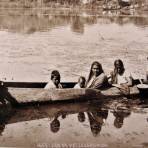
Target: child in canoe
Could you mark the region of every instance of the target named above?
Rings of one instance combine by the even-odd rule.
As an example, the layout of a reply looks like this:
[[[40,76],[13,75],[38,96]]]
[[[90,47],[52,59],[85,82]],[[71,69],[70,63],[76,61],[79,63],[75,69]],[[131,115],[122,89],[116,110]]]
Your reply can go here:
[[[47,84],[44,89],[58,88],[63,88],[60,82],[61,77],[59,71],[55,70],[51,72],[51,79]]]
[[[85,77],[81,76],[80,76],[78,80],[78,82],[75,86],[74,88],[85,88],[85,85],[86,81]]]

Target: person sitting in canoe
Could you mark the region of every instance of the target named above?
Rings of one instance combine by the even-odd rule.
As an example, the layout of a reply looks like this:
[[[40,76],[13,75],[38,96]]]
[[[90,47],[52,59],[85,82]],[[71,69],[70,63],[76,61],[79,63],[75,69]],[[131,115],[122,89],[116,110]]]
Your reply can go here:
[[[116,61],[115,59],[114,66],[114,70],[110,73],[110,77],[111,81],[109,82],[113,85],[111,86],[114,86],[120,89],[120,88],[124,91],[125,89],[125,92],[129,93],[129,87],[132,86],[132,81],[133,79],[130,73],[125,70],[124,65],[122,61],[123,60],[118,59]]]
[[[88,88],[101,89],[107,86],[108,85],[108,81],[107,77],[104,73],[104,70],[103,72],[102,65],[98,62],[96,61],[92,63],[90,71],[87,82],[86,83],[86,87]]]
[[[122,61],[123,60],[118,59],[116,61],[115,59],[114,65],[114,69],[111,73],[111,84],[117,84],[121,85],[122,84],[126,84],[128,86],[132,86],[132,77],[130,73],[129,73],[125,70],[124,65]]]
[[[60,82],[61,77],[59,71],[55,70],[51,72],[51,81],[48,82],[44,89],[58,88],[63,88]]]
[[[81,76],[80,76],[78,80],[78,82],[75,86],[74,88],[85,88],[85,85],[86,81],[85,77]]]

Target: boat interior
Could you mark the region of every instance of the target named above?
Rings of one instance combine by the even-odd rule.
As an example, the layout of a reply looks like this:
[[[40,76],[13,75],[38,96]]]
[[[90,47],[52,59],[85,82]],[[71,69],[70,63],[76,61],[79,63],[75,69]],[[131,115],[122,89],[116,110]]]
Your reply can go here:
[[[44,88],[47,83],[48,82],[3,82],[5,87],[10,87],[25,88]],[[65,88],[73,88],[75,86],[76,82],[61,82],[62,86]]]
[[[24,88],[44,88],[48,82],[22,82],[8,81],[4,81],[3,84],[5,87],[9,87]],[[74,88],[74,86],[75,86],[77,82],[61,82],[61,83],[64,89],[65,88]],[[140,84],[140,83],[139,79],[135,79],[134,81],[133,79],[133,84],[135,85]]]

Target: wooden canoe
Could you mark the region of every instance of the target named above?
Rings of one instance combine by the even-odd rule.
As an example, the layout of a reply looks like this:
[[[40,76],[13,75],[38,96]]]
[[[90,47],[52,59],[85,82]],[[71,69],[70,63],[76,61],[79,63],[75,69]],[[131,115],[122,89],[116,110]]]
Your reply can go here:
[[[41,102],[51,101],[68,100],[87,100],[96,99],[101,100],[113,98],[122,97],[124,94],[118,88],[114,87],[109,88],[105,90],[100,91],[95,89],[75,89],[73,88],[76,83],[75,82],[63,83],[61,84],[63,85],[65,89],[53,89],[45,90],[44,87],[47,83],[45,82],[39,83],[41,82],[4,82],[3,87],[2,86],[0,90],[0,94],[1,98],[6,98],[8,101],[16,103],[16,102],[21,103]],[[139,93],[138,89],[133,87],[130,91],[130,95],[138,95]]]

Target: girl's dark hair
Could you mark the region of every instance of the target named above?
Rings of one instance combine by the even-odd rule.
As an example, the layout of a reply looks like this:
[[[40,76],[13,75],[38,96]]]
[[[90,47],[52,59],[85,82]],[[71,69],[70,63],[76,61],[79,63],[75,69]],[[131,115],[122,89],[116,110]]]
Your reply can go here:
[[[102,66],[98,61],[94,61],[91,65],[90,72],[88,77],[87,84],[89,82],[93,75],[92,69],[94,65],[97,65],[99,68],[99,75],[102,73],[104,73]]]
[[[79,83],[80,79],[82,79],[85,83],[86,80],[84,76],[80,76],[78,80]]]
[[[117,70],[116,64],[119,63],[119,64],[121,68],[121,73],[124,73],[125,70],[123,62],[121,59],[118,59],[114,61],[114,71],[116,74]]]
[[[51,81],[54,77],[55,76],[60,80],[61,77],[59,71],[55,70],[54,69],[51,73]]]

